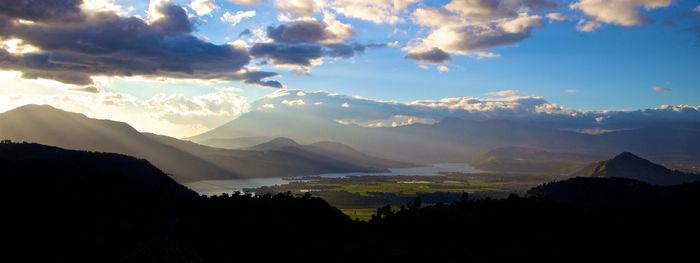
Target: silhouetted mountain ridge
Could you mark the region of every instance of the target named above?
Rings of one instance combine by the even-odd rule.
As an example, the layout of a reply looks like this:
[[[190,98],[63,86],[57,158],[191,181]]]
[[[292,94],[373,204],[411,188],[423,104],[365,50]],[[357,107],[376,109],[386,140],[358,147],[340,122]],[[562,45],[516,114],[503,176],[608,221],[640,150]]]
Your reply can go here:
[[[659,165],[628,152],[624,152],[611,159],[591,164],[573,175],[590,177],[615,178],[625,178],[632,179],[658,185],[674,185],[689,182],[700,181],[700,176],[696,175],[668,169],[666,167]]]

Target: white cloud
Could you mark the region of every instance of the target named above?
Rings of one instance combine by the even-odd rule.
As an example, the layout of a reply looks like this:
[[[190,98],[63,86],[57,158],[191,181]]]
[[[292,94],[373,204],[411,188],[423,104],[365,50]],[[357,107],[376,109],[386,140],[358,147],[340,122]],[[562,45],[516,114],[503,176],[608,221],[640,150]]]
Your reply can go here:
[[[576,93],[579,91],[575,89],[565,89],[564,92],[570,94]]]
[[[444,65],[439,65],[437,68],[437,70],[441,73],[446,73],[450,71],[449,67],[448,67]]]
[[[0,49],[3,49],[8,52],[12,54],[20,54],[31,53],[40,51],[40,49],[32,45],[25,43],[23,40],[15,38],[8,39],[0,39]]]
[[[339,13],[347,17],[359,19],[379,24],[385,23],[394,24],[402,21],[401,14],[404,11],[413,3],[417,2],[417,0],[378,0],[368,1],[346,0],[334,0],[331,6]]]
[[[83,0],[80,9],[91,12],[103,12],[107,11],[109,12],[113,12],[122,16],[126,15],[129,13],[123,10],[121,6],[117,4],[114,0]]]
[[[500,15],[504,15],[510,13],[509,11],[505,11],[505,14],[503,14],[504,9],[501,7],[507,5],[506,1],[494,0],[453,0],[444,6],[448,10],[456,12],[463,16],[468,17],[492,17],[496,16],[500,13]]]
[[[260,2],[260,0],[227,0],[230,2],[240,5],[247,5],[249,6],[254,5],[258,5]]]
[[[546,15],[550,22],[562,22],[566,20],[566,17],[560,13],[550,13]]]
[[[276,8],[284,12],[300,17],[307,16],[320,11],[325,7],[327,1],[321,0],[276,0],[275,3]]]
[[[218,7],[214,2],[213,0],[192,0],[189,5],[195,12],[198,16],[202,16],[207,15],[214,11],[214,10],[218,8]]]
[[[585,19],[581,19],[577,24],[576,28],[578,31],[587,32],[592,32],[598,29],[602,26],[602,24],[596,21],[586,21]]]
[[[217,92],[190,97],[180,94],[158,94],[147,100],[142,104],[156,116],[173,124],[188,125],[197,125],[205,127],[213,128],[241,114],[250,110],[250,105],[245,97],[235,93],[220,91]]]
[[[296,93],[296,96],[302,97],[307,95],[306,94],[304,91],[299,91]]]
[[[517,96],[518,92],[517,90],[500,90],[502,91],[497,91],[488,93],[489,96],[496,97],[508,97]]]
[[[699,5],[693,9],[694,12],[699,13],[700,13],[700,5]]]
[[[341,107],[344,108],[349,108],[350,107],[349,103],[345,102],[341,104]]]
[[[652,87],[652,90],[659,93],[665,92],[669,92],[673,90],[672,89],[668,87],[662,86],[656,86]]]
[[[157,111],[165,112],[171,114],[201,116],[235,116],[240,114],[249,110],[249,105],[246,98],[234,93],[220,91],[216,92],[192,97],[188,97],[182,94],[159,94],[154,96],[145,102],[146,106]]]
[[[97,102],[105,106],[118,107],[123,108],[121,107],[133,106],[137,104],[138,100],[135,96],[123,93],[106,92],[98,95],[97,98]]]
[[[325,31],[328,32],[327,36],[333,36],[324,40],[323,43],[328,44],[338,44],[342,43],[347,39],[354,35],[354,31],[352,26],[348,24],[343,23],[337,20],[335,15],[329,12],[324,12],[323,21],[326,26]]]
[[[284,100],[280,103],[287,105],[291,107],[297,106],[301,106],[305,105],[305,104],[304,100],[300,99],[296,99],[298,100]]]
[[[237,25],[238,24],[244,19],[251,18],[256,16],[256,11],[254,10],[249,10],[247,11],[237,11],[237,12],[233,14],[227,11],[223,14],[220,18],[221,21],[229,23],[233,26]]]
[[[595,21],[602,23],[612,24],[624,26],[633,26],[642,24],[651,20],[651,19],[641,14],[640,9],[650,10],[659,8],[668,7],[672,2],[672,0],[580,0],[569,5],[571,9],[580,10],[586,15]]]
[[[425,37],[416,39],[408,44],[404,49],[409,54],[409,58],[413,58],[424,64],[415,54],[438,54],[438,52],[446,52],[450,54],[475,56],[479,58],[489,58],[498,56],[489,50],[494,48],[514,45],[530,37],[532,28],[541,27],[543,18],[539,15],[527,13],[528,9],[521,2],[500,0],[475,0],[463,1],[453,0],[442,8],[417,8],[413,13],[413,19],[417,24],[431,28],[430,33]]]
[[[243,92],[243,89],[238,87],[234,87],[232,86],[230,87],[218,88],[217,91],[228,92]]]
[[[504,32],[509,33],[521,33],[526,31],[533,27],[537,27],[541,26],[542,17],[535,15],[529,15],[526,13],[521,13],[518,17],[511,20],[506,20],[498,24]]]
[[[273,104],[271,104],[267,103],[269,104],[265,104],[261,106],[261,108],[266,109],[275,109],[275,105]]]
[[[459,24],[463,22],[461,18],[448,11],[444,9],[432,8],[417,8],[413,13],[413,18],[416,23],[426,26],[436,28],[442,27],[448,25],[455,24]]]

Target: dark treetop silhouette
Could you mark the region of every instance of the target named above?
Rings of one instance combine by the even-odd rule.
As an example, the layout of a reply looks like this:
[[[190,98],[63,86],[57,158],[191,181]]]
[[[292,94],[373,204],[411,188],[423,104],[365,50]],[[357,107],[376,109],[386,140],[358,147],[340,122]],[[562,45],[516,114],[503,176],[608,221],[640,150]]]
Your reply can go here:
[[[287,194],[256,196],[245,195],[199,196],[178,184],[146,161],[122,155],[73,151],[35,144],[3,142],[0,146],[0,164],[3,182],[0,196],[5,257],[17,256],[24,261],[43,259],[58,262],[239,262],[243,261],[370,262],[420,261],[425,262],[487,262],[512,260],[573,261],[599,258],[627,260],[661,257],[667,260],[694,254],[694,242],[687,242],[699,234],[697,207],[700,203],[700,183],[662,187],[628,179],[608,178],[576,178],[535,188],[524,199],[515,195],[503,200],[470,200],[466,194],[456,203],[422,207],[419,199],[399,209],[381,208],[369,222],[352,221],[319,198]]]

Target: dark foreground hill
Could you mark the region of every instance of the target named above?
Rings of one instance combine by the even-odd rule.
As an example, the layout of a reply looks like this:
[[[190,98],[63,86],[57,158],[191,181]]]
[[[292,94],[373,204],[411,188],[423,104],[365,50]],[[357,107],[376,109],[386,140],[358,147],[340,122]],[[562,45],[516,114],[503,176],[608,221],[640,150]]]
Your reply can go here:
[[[2,185],[0,192],[0,206],[3,212],[0,218],[3,246],[3,258],[19,258],[21,262],[228,262],[243,258],[251,259],[257,257],[252,251],[264,247],[274,247],[276,251],[294,258],[294,253],[307,249],[323,251],[326,245],[303,242],[290,242],[288,238],[316,237],[330,229],[341,232],[351,221],[339,211],[318,198],[296,198],[289,195],[246,196],[239,195],[210,198],[202,197],[180,185],[146,161],[123,155],[66,150],[37,144],[2,142],[0,146],[0,178]]]
[[[624,152],[611,159],[591,164],[574,174],[578,176],[608,178],[627,178],[645,182],[656,185],[674,185],[689,182],[700,181],[700,176],[696,175],[668,169],[665,167],[642,158],[628,152]]]
[[[422,207],[419,199],[401,208],[381,208],[370,222],[354,222],[321,199],[287,194],[258,196],[241,195],[202,197],[177,184],[145,161],[121,155],[72,151],[33,144],[2,143],[0,147],[1,178],[0,205],[3,210],[0,224],[3,258],[19,258],[21,262],[512,262],[516,261],[559,262],[582,262],[602,259],[627,262],[642,259],[672,261],[694,256],[696,249],[694,240],[700,233],[698,206],[700,202],[700,184],[696,183],[667,187],[655,186],[627,179],[603,178],[576,178],[534,188],[525,199],[514,195],[502,200],[471,200],[465,194],[460,202]]]

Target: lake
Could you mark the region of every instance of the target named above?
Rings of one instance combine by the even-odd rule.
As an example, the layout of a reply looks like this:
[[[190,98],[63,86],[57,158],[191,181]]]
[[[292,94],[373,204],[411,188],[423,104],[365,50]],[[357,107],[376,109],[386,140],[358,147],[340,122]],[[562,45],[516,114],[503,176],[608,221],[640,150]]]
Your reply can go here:
[[[224,193],[232,193],[237,191],[241,192],[246,188],[256,188],[264,186],[282,185],[291,182],[281,177],[274,178],[263,178],[241,179],[219,180],[204,180],[184,184],[191,189],[201,194],[208,195],[216,195]],[[331,173],[317,175],[326,178],[337,178],[351,176],[432,176],[448,172],[473,173],[480,173],[483,172],[464,163],[442,163],[438,164],[433,164],[421,167],[407,168],[389,168],[389,172],[379,173]]]

